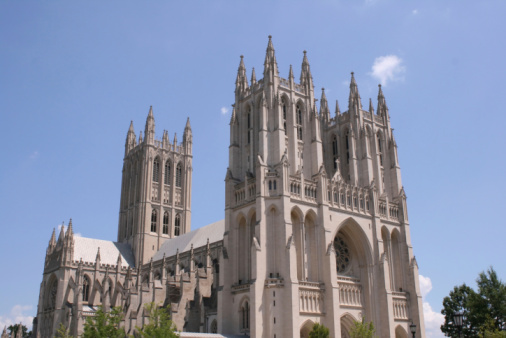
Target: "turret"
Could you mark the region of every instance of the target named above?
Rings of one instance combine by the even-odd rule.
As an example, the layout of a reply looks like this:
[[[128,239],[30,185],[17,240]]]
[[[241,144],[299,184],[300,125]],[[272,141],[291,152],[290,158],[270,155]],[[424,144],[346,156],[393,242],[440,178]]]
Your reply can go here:
[[[152,106],[150,106],[150,108],[146,122],[145,129],[145,142],[148,144],[154,144],[155,132],[155,123],[154,119]]]
[[[241,58],[236,79],[236,94],[243,93],[246,89],[250,88],[249,87],[246,74],[246,70],[243,59],[243,54],[239,57]]]
[[[167,149],[170,143],[168,137],[168,131],[166,130],[163,131],[162,142],[162,147],[165,149]]]
[[[127,133],[127,135],[125,145],[125,157],[136,145],[136,136],[134,131],[133,122],[134,121],[131,121],[129,129]]]
[[[325,93],[325,88],[322,88],[322,93],[320,103],[320,115],[324,123],[328,123],[330,120],[330,113],[327,100]]]
[[[192,152],[192,132],[190,122],[190,120],[188,116],[187,120],[183,135],[183,145],[187,154],[191,154]]]
[[[252,70],[251,81],[251,86],[255,85],[257,81],[256,80],[256,76],[255,69],[253,66]]]
[[[341,113],[340,110],[338,102],[338,100],[336,100],[335,113],[336,123],[339,115],[340,116]]]
[[[353,110],[354,111],[357,113],[361,108],[362,110],[361,100],[357,84],[354,77],[354,72],[351,72],[350,90],[349,97],[348,111],[350,114]],[[357,109],[356,112],[355,108]]]
[[[310,67],[307,56],[307,53],[304,49],[303,54],[304,52],[303,60],[301,68],[300,83],[306,90],[306,94],[310,95],[311,102],[313,102],[314,96],[314,87],[312,75],[310,69]]]
[[[266,101],[269,107],[273,105],[279,83],[279,73],[276,59],[275,52],[272,41],[272,37],[273,36],[269,35],[269,40],[267,48],[266,53],[264,64],[264,75],[263,80],[265,97],[267,101]],[[260,118],[262,121],[263,119],[261,116]]]
[[[377,111],[378,115],[383,116],[388,116],[388,109],[385,98],[382,91],[381,84],[379,84],[378,87],[379,87],[378,96],[378,102]]]

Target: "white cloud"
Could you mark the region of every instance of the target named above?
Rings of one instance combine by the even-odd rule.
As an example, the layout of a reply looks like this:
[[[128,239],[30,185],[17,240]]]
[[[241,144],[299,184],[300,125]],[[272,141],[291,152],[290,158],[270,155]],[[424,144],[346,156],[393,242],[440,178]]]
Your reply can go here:
[[[417,15],[418,13],[418,9],[414,9],[412,12],[413,15]]]
[[[444,337],[443,333],[441,332],[440,327],[444,322],[444,316],[440,313],[434,311],[429,303],[424,300],[426,296],[432,289],[432,284],[431,279],[420,274],[419,277],[420,286],[420,290],[422,295],[423,303],[423,310],[425,326],[426,334],[427,338],[440,338]]]
[[[226,107],[222,107],[221,110],[221,114],[224,115],[228,113],[229,109]]]
[[[36,160],[39,156],[39,155],[38,151],[34,151],[31,155],[30,153],[29,159],[30,157],[30,160]]]
[[[402,64],[402,59],[395,55],[389,55],[377,57],[374,61],[372,68],[371,76],[379,80],[382,85],[386,85],[390,81],[398,81],[403,80],[403,76],[406,70],[406,69]]]
[[[15,305],[11,310],[8,315],[0,315],[0,330],[3,330],[4,327],[12,325],[21,323],[27,327],[29,331],[32,329],[32,322],[34,317],[23,313],[30,310],[34,307],[30,305]]]

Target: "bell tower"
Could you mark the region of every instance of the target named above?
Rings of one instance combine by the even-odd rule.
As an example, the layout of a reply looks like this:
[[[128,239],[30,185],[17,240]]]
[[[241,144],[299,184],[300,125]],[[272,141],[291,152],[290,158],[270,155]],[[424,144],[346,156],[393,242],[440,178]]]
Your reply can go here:
[[[127,133],[123,168],[118,231],[118,242],[126,242],[130,244],[134,253],[136,266],[148,262],[166,239],[175,237],[190,231],[191,223],[192,146],[192,133],[189,118],[186,123],[181,144],[174,134],[173,142],[169,141],[168,131],[164,131],[161,141],[155,138],[155,122],[152,106],[147,116],[144,133],[144,140],[141,131],[137,142],[132,121]]]
[[[291,65],[287,79],[280,77],[272,39],[269,35],[262,79],[257,80],[254,69],[248,82],[244,59],[241,55],[236,81],[235,98],[230,124],[229,165],[225,180],[225,230],[223,242],[223,271],[220,282],[223,287],[218,298],[218,332],[234,334],[248,334],[252,337],[306,337],[315,322],[328,326],[332,337],[348,337],[354,320],[372,321],[381,337],[392,337],[409,331],[408,323],[415,322],[420,337],[424,335],[423,313],[417,266],[411,245],[405,193],[401,181],[396,144],[384,95],[380,86],[376,114],[371,100],[367,111],[363,108],[355,77],[351,75],[348,110],[342,113],[336,101],[335,116],[331,117],[326,94],[322,89],[319,112],[307,51],[303,53],[300,81],[296,83]]]

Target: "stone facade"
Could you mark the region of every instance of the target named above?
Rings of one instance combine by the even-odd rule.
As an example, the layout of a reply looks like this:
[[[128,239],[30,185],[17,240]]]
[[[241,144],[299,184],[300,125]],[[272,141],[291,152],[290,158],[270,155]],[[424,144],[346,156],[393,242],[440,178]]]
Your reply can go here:
[[[308,57],[304,51],[300,81],[296,84],[291,66],[287,79],[280,77],[273,44],[269,36],[262,79],[257,81],[254,68],[249,82],[242,55],[237,75],[234,107],[230,123],[229,165],[226,176],[225,219],[190,232],[191,216],[192,134],[188,119],[181,143],[169,141],[165,130],[161,140],[156,140],[153,110],[149,111],[144,134],[137,139],[132,124],[126,139],[117,243],[74,237],[71,221],[66,232],[62,229],[57,241],[54,232],[49,242],[34,329],[38,337],[50,337],[62,321],[75,336],[82,333],[84,318],[93,315],[97,305],[123,307],[125,328],[130,334],[147,320],[143,305],[152,301],[171,308],[172,317],[179,330],[189,332],[220,332],[220,336],[245,335],[253,337],[307,337],[314,322],[322,323],[330,329],[331,337],[347,337],[354,320],[373,321],[380,337],[408,337],[411,322],[417,324],[417,337],[425,337],[421,294],[418,281],[418,269],[411,244],[406,201],[388,108],[380,86],[376,112],[370,99],[368,110],[363,109],[356,81],[352,73],[347,111],[341,113],[337,101],[333,118],[323,89],[318,112]]]

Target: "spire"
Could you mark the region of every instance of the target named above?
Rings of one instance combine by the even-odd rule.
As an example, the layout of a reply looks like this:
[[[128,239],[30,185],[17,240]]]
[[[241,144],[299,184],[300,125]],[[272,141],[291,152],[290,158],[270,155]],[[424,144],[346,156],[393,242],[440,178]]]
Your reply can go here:
[[[330,111],[329,111],[327,99],[325,93],[325,88],[322,88],[322,93],[320,103],[320,114],[326,123],[327,122],[330,120]]]
[[[68,240],[72,240],[73,238],[73,233],[72,222],[72,218],[70,218],[68,228],[66,232],[66,237],[64,237]]]
[[[372,100],[370,97],[369,102],[369,112],[372,114],[370,115],[374,115],[374,110],[372,102]]]
[[[99,264],[101,259],[100,252],[100,247],[98,247],[97,254],[96,253],[96,258],[95,262],[98,264]]]
[[[274,77],[279,76],[275,54],[275,52],[272,41],[272,36],[270,35],[267,37],[269,38],[264,65],[264,78],[265,80],[267,74],[269,74]]]
[[[122,263],[122,257],[120,251],[118,254],[117,262],[117,266],[120,267]]]
[[[289,74],[289,81],[292,80],[294,80],[293,69],[292,70],[292,65],[290,65]]]
[[[189,130],[191,132],[190,118],[188,117],[187,116],[187,121],[185,127],[185,131]]]
[[[126,141],[125,142],[125,157],[128,153],[128,152],[136,146],[136,136],[134,131],[133,122],[134,121],[131,121],[129,129],[127,133]]]
[[[310,67],[307,56],[307,51],[304,50],[303,53],[304,53],[302,65],[301,69],[300,84],[303,85],[309,85],[311,88],[313,84],[311,70],[310,72]]]
[[[175,147],[176,147],[178,143],[177,142],[177,133],[175,133],[174,136],[173,143]]]
[[[254,66],[252,69],[251,82],[252,87],[255,83],[256,85],[256,76],[255,69]]]
[[[49,244],[48,246],[50,247],[54,247],[56,245],[55,228],[53,228],[53,231],[50,239]]]
[[[381,115],[385,114],[388,110],[388,109],[385,98],[383,94],[382,87],[380,83],[378,86],[379,87],[378,96],[378,100],[377,111],[378,115]]]
[[[338,102],[338,100],[336,100],[335,113],[335,115],[336,117],[340,115],[341,114]]]
[[[64,226],[64,222],[63,221],[60,229],[60,233],[58,239],[58,243],[59,243],[64,240],[65,234]]]
[[[150,107],[149,112],[146,120],[145,131],[145,139],[148,144],[152,144],[154,143],[155,129],[155,124],[152,105]]]
[[[348,110],[349,112],[356,102],[357,103],[359,109],[361,108],[361,104],[360,95],[358,91],[358,87],[356,81],[354,77],[354,72],[351,72],[350,90],[349,99],[349,105]]]
[[[140,131],[139,138],[139,142],[137,143],[141,144],[143,142],[143,138],[142,131]]]
[[[240,64],[238,70],[236,81],[236,90],[244,90],[248,88],[250,88],[249,87],[246,74],[246,70],[243,59],[244,57],[242,54],[240,57]]]

